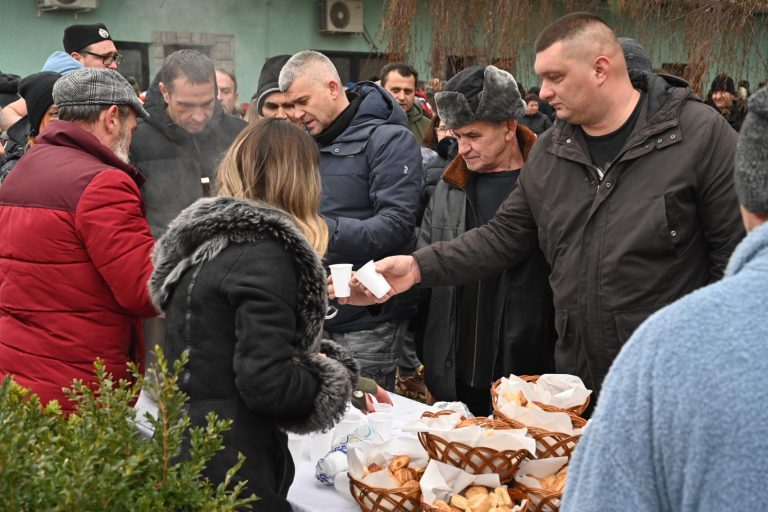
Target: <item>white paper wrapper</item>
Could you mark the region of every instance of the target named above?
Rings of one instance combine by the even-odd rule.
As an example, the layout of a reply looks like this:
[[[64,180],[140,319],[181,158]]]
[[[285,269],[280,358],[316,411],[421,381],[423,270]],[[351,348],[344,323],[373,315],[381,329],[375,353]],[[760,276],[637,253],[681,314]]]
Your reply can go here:
[[[550,412],[544,411],[534,405],[523,407],[513,402],[509,402],[500,407],[499,411],[508,418],[513,419],[529,427],[537,427],[552,432],[574,435],[578,434],[581,429],[574,429],[572,425],[571,418],[568,414],[561,412]]]
[[[502,379],[497,389],[498,394],[499,406],[509,402],[508,395],[515,395],[517,391],[522,391],[526,399],[564,409],[579,406],[585,402],[592,392],[586,388],[579,377],[567,374],[542,374],[535,383],[529,383],[514,375]]]
[[[541,483],[535,478],[543,478],[557,473],[568,461],[567,457],[552,458],[533,460],[526,460],[521,464],[515,477],[516,481],[528,487],[535,489],[541,489]],[[530,493],[529,497],[534,505],[538,507],[541,498]],[[559,500],[555,500],[554,505],[559,507]]]
[[[470,426],[452,430],[438,434],[442,438],[449,442],[459,442],[467,445],[471,447],[487,447],[498,451],[511,450],[519,450],[523,449],[528,450],[531,454],[535,454],[535,439],[526,436],[527,429],[517,429],[503,430],[485,429],[479,426]]]
[[[370,486],[389,489],[398,487],[397,483],[390,476],[387,470],[388,464],[395,456],[406,455],[412,459],[408,467],[425,467],[428,461],[427,453],[416,438],[395,438],[383,443],[361,442],[350,446],[347,455],[350,476]],[[365,468],[373,462],[386,469],[377,471],[363,477]]]
[[[461,421],[461,414],[457,412],[455,413],[433,417],[420,417],[402,427],[402,430],[406,432],[429,432],[439,434],[445,433],[454,430],[456,425]]]
[[[439,499],[450,503],[451,494],[460,492],[470,485],[482,485],[493,488],[500,487],[499,475],[495,474],[472,475],[460,469],[434,460],[430,460],[425,472],[420,481],[423,502],[432,503]]]

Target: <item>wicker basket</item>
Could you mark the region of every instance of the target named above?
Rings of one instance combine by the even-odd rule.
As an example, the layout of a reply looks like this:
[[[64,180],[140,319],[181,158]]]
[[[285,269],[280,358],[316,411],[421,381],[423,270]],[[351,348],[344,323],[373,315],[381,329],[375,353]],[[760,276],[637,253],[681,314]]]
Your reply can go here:
[[[525,499],[526,503],[521,507],[520,512],[532,512],[532,506],[531,501],[527,494],[515,487],[508,487],[507,491],[512,501],[516,505],[520,505]],[[421,507],[424,512],[441,512],[441,510],[428,503],[421,501]]]
[[[474,447],[458,442],[450,442],[435,434],[427,432],[419,432],[418,438],[430,458],[459,468],[471,474],[498,473],[502,485],[511,482],[521,462],[533,455],[527,450],[509,450],[499,451],[485,447]],[[457,428],[477,425],[497,429],[508,429],[513,428],[505,422],[481,417],[466,419],[457,424]]]
[[[590,403],[590,396],[588,396],[585,402],[580,405],[565,409],[560,408],[547,404],[534,401],[533,403],[535,404],[543,410],[550,412],[567,412],[575,415],[580,416],[586,411]],[[492,403],[494,411],[497,409],[498,393],[497,389],[501,382],[499,378],[493,385],[491,389]],[[540,376],[538,375],[531,376],[523,375],[518,377],[526,382],[533,383],[537,382]]]
[[[419,511],[421,506],[421,491],[420,487],[403,487],[387,489],[383,488],[371,487],[349,475],[350,491],[354,499],[364,512],[392,512],[396,511],[415,512]]]
[[[563,494],[562,492],[553,492],[538,488],[528,487],[522,484],[517,483],[520,492],[524,493],[528,497],[529,503],[529,512],[558,512]]]
[[[506,423],[513,428],[527,428],[529,436],[536,440],[536,458],[540,459],[544,458],[565,456],[570,459],[578,441],[582,435],[579,434],[575,435],[564,433],[552,432],[541,428],[533,427],[529,427],[513,419],[508,417],[494,409],[494,416],[500,420]],[[567,413],[570,417],[573,428],[584,428],[588,421],[571,413]]]

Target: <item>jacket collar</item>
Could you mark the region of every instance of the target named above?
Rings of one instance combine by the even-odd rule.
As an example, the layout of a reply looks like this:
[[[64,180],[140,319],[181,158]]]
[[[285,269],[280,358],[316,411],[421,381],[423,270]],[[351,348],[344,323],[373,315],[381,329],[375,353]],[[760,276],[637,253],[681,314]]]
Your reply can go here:
[[[332,143],[339,143],[357,141],[366,141],[374,129],[383,124],[400,125],[409,129],[409,124],[406,114],[389,93],[374,83],[368,82],[360,82],[351,87],[348,92],[359,94],[362,98],[361,103],[349,125]]]
[[[442,176],[442,180],[454,187],[464,189],[469,183],[472,177],[472,172],[468,169],[464,160],[459,154],[448,166]],[[527,161],[529,153],[537,138],[535,134],[528,128],[522,125],[518,124],[516,130],[516,140],[520,147],[523,156],[523,160]]]
[[[64,147],[70,147],[88,153],[106,165],[123,171],[127,174],[140,186],[144,183],[145,177],[134,167],[117,157],[113,151],[105,146],[91,133],[71,121],[52,120],[36,139],[36,143]]]
[[[725,271],[725,276],[733,275],[738,273],[751,262],[759,258],[768,261],[768,221],[752,230],[740,243],[733,252]]]
[[[327,294],[325,286],[325,272],[318,257],[288,214],[264,203],[228,197],[202,198],[187,208],[170,224],[167,232],[158,240],[153,253],[154,270],[149,283],[149,290],[153,302],[160,311],[165,308],[172,291],[186,271],[212,260],[232,243],[248,243],[266,239],[273,240],[279,244],[296,260],[298,309],[302,313],[297,316],[297,346],[307,349],[318,346],[327,307]]]
[[[642,111],[633,131],[625,143],[625,148],[629,149],[621,159],[632,159],[651,151],[655,148],[662,148],[682,141],[679,125],[679,116],[686,101],[701,101],[683,79],[669,75],[661,75],[633,70],[629,72],[633,86],[642,92],[641,107]],[[556,118],[551,133],[551,140],[547,151],[560,157],[580,162],[586,165],[591,165],[591,160],[581,128]],[[651,138],[655,136],[652,144],[643,144]],[[665,137],[655,137],[665,132]]]

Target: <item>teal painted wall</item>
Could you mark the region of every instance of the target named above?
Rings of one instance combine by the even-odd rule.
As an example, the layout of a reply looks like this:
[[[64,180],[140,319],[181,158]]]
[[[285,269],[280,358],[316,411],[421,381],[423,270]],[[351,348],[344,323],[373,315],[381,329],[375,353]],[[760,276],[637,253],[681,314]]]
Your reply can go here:
[[[67,11],[46,12],[38,16],[35,0],[0,0],[0,32],[3,42],[0,51],[0,70],[25,75],[38,71],[50,52],[61,49],[61,40],[64,28],[73,23],[105,22],[117,40],[150,43],[153,31],[182,31],[233,34],[235,43],[235,68],[240,84],[241,100],[246,101],[255,90],[261,66],[268,56],[310,49],[347,52],[380,53],[385,47],[381,35],[381,14],[384,0],[364,0],[364,19],[367,34],[321,35],[316,28],[316,2],[311,0],[102,0],[98,10],[76,15]],[[609,14],[603,13],[619,35],[633,36],[642,42],[650,30],[665,34],[655,39],[664,42],[656,45],[646,45],[651,54],[654,66],[660,66],[662,62],[686,62],[687,58],[683,51],[681,24],[671,22],[659,27],[642,29],[622,20],[612,20]],[[420,0],[411,59],[425,80],[431,75],[428,63],[432,30],[428,0]],[[757,46],[744,50],[748,55],[748,71],[733,78],[748,78],[754,89],[758,82],[768,77],[768,37],[764,31]],[[514,74],[527,87],[539,81],[533,71],[533,49],[521,54]],[[520,29],[536,33],[550,20],[532,20],[529,25]],[[720,63],[710,68],[709,79],[720,70],[731,71],[730,63]],[[156,73],[153,52],[150,48],[150,77]]]
[[[152,43],[152,31],[182,31],[233,34],[235,43],[235,68],[241,91],[241,100],[246,101],[255,90],[260,70],[266,58],[272,55],[310,49],[364,53],[379,52],[383,47],[380,37],[380,16],[383,0],[364,0],[364,23],[373,45],[361,34],[322,35],[317,31],[316,4],[314,0],[102,0],[99,9],[75,16],[71,11],[45,12],[38,16],[35,0],[0,0],[0,31],[3,41],[0,51],[0,70],[24,76],[38,71],[46,59],[53,51],[62,50],[63,29],[71,24],[105,22],[115,40]],[[156,73],[153,51],[150,47],[150,76]]]

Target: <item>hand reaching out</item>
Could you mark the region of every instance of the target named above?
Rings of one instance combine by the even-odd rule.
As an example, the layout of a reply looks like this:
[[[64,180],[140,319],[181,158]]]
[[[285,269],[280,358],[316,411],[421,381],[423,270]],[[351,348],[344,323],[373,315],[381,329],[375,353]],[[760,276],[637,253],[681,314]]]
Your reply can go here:
[[[391,256],[376,262],[376,270],[383,275],[391,287],[390,291],[379,300],[357,280],[354,273],[350,285],[351,293],[349,298],[338,298],[338,303],[365,306],[385,302],[395,295],[408,290],[420,281],[421,277],[418,265],[412,256]],[[330,299],[336,298],[331,278],[328,277],[328,294]]]

